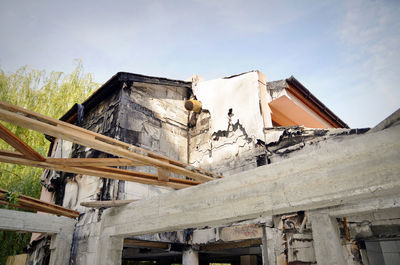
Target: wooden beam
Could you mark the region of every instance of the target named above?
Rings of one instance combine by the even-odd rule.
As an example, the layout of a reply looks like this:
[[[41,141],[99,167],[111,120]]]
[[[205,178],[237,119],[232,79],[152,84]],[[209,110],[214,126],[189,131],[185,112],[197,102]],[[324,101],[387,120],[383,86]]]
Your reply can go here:
[[[93,201],[81,202],[80,205],[85,207],[92,208],[101,208],[114,207],[118,207],[126,205],[137,200],[112,200],[110,201]]]
[[[0,150],[0,155],[2,156],[6,156],[20,158],[25,158],[23,154],[13,151],[4,150]]]
[[[51,203],[42,201],[38,199],[23,195],[17,195],[17,202],[13,204],[11,202],[11,206],[16,206],[14,207],[30,210],[39,211],[47,213],[60,215],[72,218],[76,218],[79,216],[79,212]],[[0,189],[0,201],[2,201],[2,204],[9,204],[6,197],[8,191],[4,190],[5,189]]]
[[[46,162],[54,164],[59,164],[67,166],[144,166],[147,165],[141,162],[125,158],[46,158]]]
[[[354,137],[342,137],[319,143],[312,152],[305,152],[289,159],[263,166],[218,180],[193,187],[160,195],[152,198],[131,203],[122,209],[113,208],[104,210],[102,218],[104,230],[104,234],[112,236],[132,236],[152,233],[182,230],[188,228],[193,228],[219,226],[243,220],[292,212],[318,209],[370,199],[378,199],[382,196],[400,195],[400,125],[374,133],[361,135]]]
[[[136,177],[140,177],[150,179],[155,181],[158,180],[158,175],[153,174],[144,172],[136,171],[125,170],[123,169],[113,168],[101,166],[98,166],[94,167],[79,167],[81,168],[97,170],[101,171],[103,173],[107,172],[112,173],[130,176]],[[193,186],[200,184],[202,182],[185,179],[173,177],[172,177],[168,179],[169,182],[175,184],[180,184],[184,185]],[[161,186],[166,186],[162,184],[165,181],[157,181]],[[153,184],[156,185],[158,184]]]
[[[13,157],[9,156],[4,156],[0,155],[0,162],[10,163],[43,168],[47,168],[58,171],[62,171],[77,174],[96,176],[106,178],[114,179],[137,182],[145,184],[164,186],[171,187],[176,189],[180,189],[185,188],[189,186],[197,185],[201,182],[195,181],[176,178],[170,178],[169,182],[162,181],[158,181],[158,176],[148,173],[125,170],[113,168],[103,167],[74,167],[57,164],[48,163],[48,162],[35,161],[24,158]]]
[[[0,138],[1,138],[6,142],[13,147],[18,151],[31,160],[44,161],[44,158],[38,153],[25,143],[8,129],[0,123]]]
[[[4,102],[0,102],[0,119],[7,122],[44,133],[51,136],[63,139],[85,146],[104,152],[112,154],[116,156],[132,159],[160,168],[195,179],[202,182],[214,180],[220,176],[213,175],[201,169],[197,169],[191,166],[162,156],[132,145],[84,129],[61,121],[44,116]],[[163,161],[164,159],[169,161]]]

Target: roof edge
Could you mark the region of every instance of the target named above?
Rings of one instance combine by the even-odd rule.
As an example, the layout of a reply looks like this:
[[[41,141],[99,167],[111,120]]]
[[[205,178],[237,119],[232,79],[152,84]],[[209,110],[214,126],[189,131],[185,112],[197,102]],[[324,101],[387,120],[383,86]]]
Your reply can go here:
[[[116,85],[121,82],[134,82],[154,84],[187,87],[191,88],[192,82],[171,79],[160,77],[148,76],[144,75],[125,72],[118,72],[96,90],[85,100],[81,104],[84,106],[85,110],[89,110],[94,106],[98,104],[101,100],[105,98],[111,94],[117,89]],[[75,103],[64,115],[59,118],[62,121],[68,122],[72,122],[75,118],[77,114],[77,107],[78,103]]]
[[[320,111],[325,114],[334,122],[338,125],[343,128],[351,128],[335,114],[317,98],[302,84],[292,75],[292,76],[286,79],[285,79],[287,83],[295,87],[305,98],[310,100],[319,110]]]

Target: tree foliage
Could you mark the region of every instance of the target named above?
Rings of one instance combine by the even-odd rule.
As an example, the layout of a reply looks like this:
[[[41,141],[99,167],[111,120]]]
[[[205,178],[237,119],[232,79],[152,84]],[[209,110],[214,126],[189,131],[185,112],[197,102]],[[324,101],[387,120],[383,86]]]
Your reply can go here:
[[[48,74],[43,70],[36,70],[26,66],[20,68],[14,73],[8,74],[0,69],[0,101],[4,101],[54,118],[60,118],[75,103],[79,103],[86,99],[89,94],[100,85],[93,81],[92,74],[84,74],[82,63],[78,60],[76,67],[71,73],[67,74],[60,72],[52,72]],[[40,177],[43,169],[29,167],[4,163],[0,163],[0,188],[38,198],[41,190]],[[44,135],[40,133],[7,123],[2,123],[9,129],[41,155],[46,156],[49,148],[49,141],[45,139]],[[0,230],[0,242],[4,243],[0,250],[0,264],[3,264],[5,255],[14,255],[21,251],[23,246],[26,246],[28,237],[19,235],[15,233],[11,234]],[[15,150],[6,143],[0,139],[0,146],[1,150]]]

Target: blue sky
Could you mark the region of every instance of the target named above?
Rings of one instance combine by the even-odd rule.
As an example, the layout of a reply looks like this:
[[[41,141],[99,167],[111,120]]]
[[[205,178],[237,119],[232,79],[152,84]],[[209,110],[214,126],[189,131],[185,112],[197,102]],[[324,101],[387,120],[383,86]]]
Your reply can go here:
[[[104,82],[117,72],[123,71],[185,80],[194,74],[199,74],[207,80],[253,70],[261,70],[270,81],[286,78],[293,75],[334,112],[353,128],[373,126],[400,107],[400,15],[400,1],[395,0],[389,1],[314,1],[310,0],[276,1],[248,1],[231,0],[141,1],[137,0],[125,1],[37,1],[1,0],[0,5],[0,68],[7,72],[12,72],[24,65],[39,69],[69,72],[75,67],[74,59],[81,59],[86,72],[92,73],[98,82]]]

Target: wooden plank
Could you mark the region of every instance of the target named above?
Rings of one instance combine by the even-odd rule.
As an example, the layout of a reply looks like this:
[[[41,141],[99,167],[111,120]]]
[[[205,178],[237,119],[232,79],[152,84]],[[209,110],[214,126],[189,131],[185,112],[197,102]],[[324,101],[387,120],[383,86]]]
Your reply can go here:
[[[125,158],[46,158],[46,162],[54,164],[59,164],[67,166],[144,166],[147,165],[141,162]]]
[[[93,201],[81,202],[80,205],[85,207],[92,208],[99,208],[114,207],[118,207],[126,205],[137,200],[112,200],[110,201]]]
[[[76,218],[79,216],[79,212],[74,211],[54,204],[46,204],[46,202],[40,201],[33,201],[29,199],[22,197],[20,197],[24,195],[20,195],[18,198],[18,203],[14,203],[10,204],[6,199],[4,194],[0,194],[0,201],[4,203],[1,203],[5,205],[10,205],[13,207],[29,210],[34,211],[38,211],[46,213],[59,215],[72,218]]]
[[[182,162],[168,158],[168,157],[158,154],[136,146],[131,145],[121,141],[96,133],[74,125],[51,118],[41,114],[36,113],[14,105],[4,102],[0,102],[0,109],[8,110],[8,111],[20,113],[26,115],[26,116],[50,125],[57,126],[61,125],[67,128],[71,128],[75,131],[81,132],[93,136],[97,140],[117,146],[126,149],[131,149],[133,152],[145,154],[152,158],[166,160],[172,165],[186,168],[191,166]],[[206,170],[200,169],[194,169],[198,172],[203,172],[204,174],[218,178],[223,176],[218,176],[213,173]],[[13,123],[12,120],[8,122]]]
[[[0,138],[1,138],[6,142],[28,158],[33,160],[44,161],[44,158],[38,153],[25,143],[8,129],[0,123]]]
[[[145,166],[145,164],[141,162],[132,160],[124,158],[60,158],[46,157],[44,161],[53,164],[58,164],[68,166]],[[0,156],[8,156],[20,158],[24,158],[24,156],[18,152],[5,150],[0,150]]]
[[[159,160],[159,155],[151,153],[145,150],[99,134],[95,133],[73,125],[46,117],[46,122],[43,122],[43,117],[34,113],[15,106],[11,106],[8,103],[0,102],[0,119],[4,121],[41,132],[55,137],[64,139],[75,143],[118,156],[132,159],[161,168],[168,170],[175,173],[184,175],[203,182],[213,180],[220,176],[208,176],[204,170],[198,169],[180,162],[169,159],[169,163]],[[6,110],[12,108],[16,113]],[[25,112],[26,116],[20,114]],[[35,119],[31,118],[32,115]]]
[[[13,151],[4,150],[0,150],[0,155],[3,156],[7,156],[21,158],[25,158],[23,154]]]
[[[68,217],[75,218],[79,216],[79,212],[51,203],[42,201],[38,199],[23,195],[17,195],[17,202],[10,205],[13,206],[30,210],[42,211],[42,212],[60,215]],[[0,201],[8,204],[6,197],[7,191],[3,189],[0,189]]]
[[[175,178],[171,178],[169,182],[162,181],[158,181],[158,176],[152,174],[141,172],[137,172],[113,168],[101,167],[72,167],[59,164],[52,164],[47,162],[35,161],[23,158],[4,156],[0,156],[0,162],[10,163],[43,168],[48,168],[54,170],[67,172],[71,173],[78,174],[88,175],[121,180],[137,182],[145,184],[164,186],[171,187],[176,189],[180,189],[199,184],[201,182]]]
[[[98,170],[104,173],[106,172],[130,176],[147,178],[156,181],[158,178],[158,176],[150,173],[120,169],[101,166],[91,167],[79,167],[81,168],[94,170]],[[172,177],[168,179],[171,183],[184,184],[188,185],[193,186],[200,184],[202,182],[190,180]],[[164,182],[165,181],[158,181],[156,182],[160,184]],[[154,184],[152,185],[156,185],[158,184]],[[160,186],[164,186],[166,185],[162,185]]]
[[[90,166],[86,167],[78,167],[81,168],[100,171],[103,173],[107,173],[105,172],[130,176],[146,178],[153,180],[157,180],[159,176],[149,173],[136,171],[132,171],[123,169],[113,168],[102,166]],[[182,184],[193,186],[200,184],[202,182],[172,177],[168,179],[171,183]],[[159,181],[157,182],[160,184],[163,182]]]

